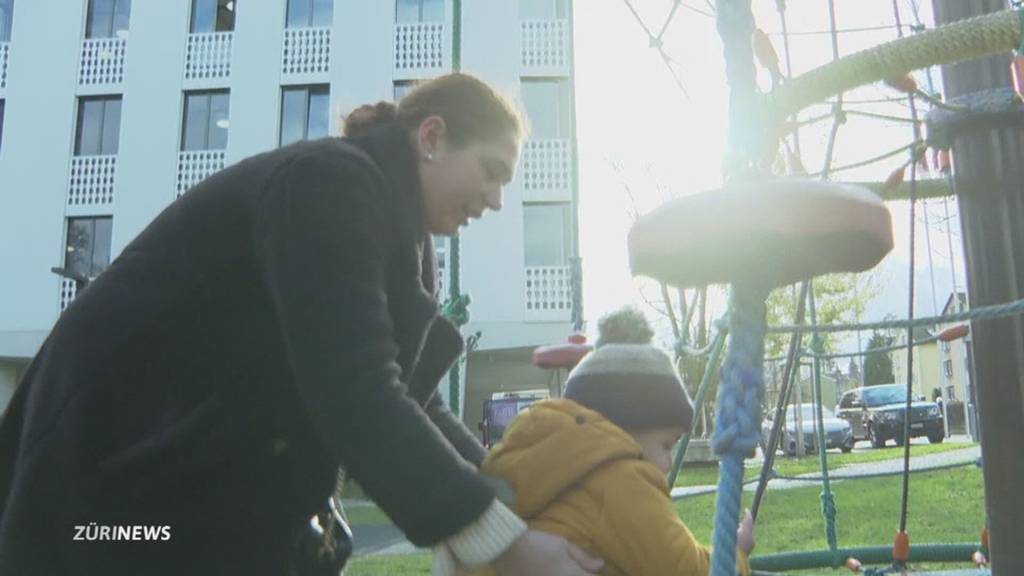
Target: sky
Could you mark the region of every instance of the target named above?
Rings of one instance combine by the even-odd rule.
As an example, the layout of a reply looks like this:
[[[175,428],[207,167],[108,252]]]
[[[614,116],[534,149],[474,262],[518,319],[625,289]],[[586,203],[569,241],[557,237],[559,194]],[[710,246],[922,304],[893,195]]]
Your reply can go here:
[[[588,335],[595,337],[598,317],[625,304],[637,305],[658,325],[657,330],[663,341],[669,337],[668,323],[644,301],[660,299],[658,286],[648,280],[630,278],[625,238],[637,212],[644,213],[670,198],[716,188],[722,184],[721,163],[726,143],[728,94],[721,43],[710,13],[712,1],[688,0],[675,14],[662,39],[681,89],[624,0],[577,0],[574,13],[577,135],[579,149],[580,245],[584,274],[584,307]],[[929,228],[926,236],[921,202],[917,207],[915,315],[930,315],[944,302],[953,285],[949,239],[953,242],[952,262],[958,289],[963,290],[964,268],[955,200],[949,203],[951,237],[946,235],[945,207],[940,199],[927,202]],[[896,248],[872,273],[880,294],[869,305],[863,320],[907,315],[910,253],[910,213],[908,201],[890,203]],[[832,60],[831,35],[818,33],[829,30],[828,2],[817,0],[788,0],[786,14],[794,76]],[[838,132],[833,166],[857,162],[903,146],[913,140],[912,124],[851,115]],[[837,29],[846,30],[838,36],[839,56],[897,39],[892,0],[860,0],[856,2],[836,2]],[[845,94],[847,109],[904,117],[911,116],[906,103],[863,102],[900,96],[893,90],[877,83]],[[821,170],[831,121],[811,125],[800,132],[801,157],[810,172]],[[755,23],[769,34],[786,70],[780,19],[775,0],[753,0]],[[672,0],[628,0],[646,26],[656,34],[668,16]],[[837,180],[882,181],[907,158],[903,156],[835,175]],[[919,8],[917,16],[929,29],[933,24],[929,1],[898,0],[903,24],[916,23],[914,4]],[[801,120],[830,112],[826,104],[805,109]],[[923,71],[914,74],[920,87],[928,89],[930,76]],[[941,91],[941,77],[937,69],[930,74],[934,90]],[[841,347],[855,350],[856,339],[848,336]],[[761,88],[769,88],[767,75],[762,72]],[[725,305],[720,297],[715,302],[718,314]]]

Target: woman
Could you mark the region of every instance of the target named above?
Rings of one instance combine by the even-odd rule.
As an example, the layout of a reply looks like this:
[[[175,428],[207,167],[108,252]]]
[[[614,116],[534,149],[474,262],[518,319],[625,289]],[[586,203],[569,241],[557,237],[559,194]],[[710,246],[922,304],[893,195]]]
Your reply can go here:
[[[303,142],[245,160],[205,180],[160,214],[68,308],[31,364],[0,426],[0,574],[283,574],[294,570],[294,546],[332,490],[336,466],[343,465],[415,544],[437,546],[458,565],[494,561],[503,574],[584,574],[601,566],[557,538],[527,530],[451,445],[476,462],[483,456],[467,431],[440,407],[433,388],[463,348],[457,329],[438,315],[429,234],[451,234],[487,209],[501,209],[501,187],[511,179],[524,132],[515,109],[481,80],[454,73],[427,83],[408,94],[397,109],[387,104],[360,108],[349,119],[345,132],[354,138]],[[427,415],[428,411],[446,423],[450,443]]]

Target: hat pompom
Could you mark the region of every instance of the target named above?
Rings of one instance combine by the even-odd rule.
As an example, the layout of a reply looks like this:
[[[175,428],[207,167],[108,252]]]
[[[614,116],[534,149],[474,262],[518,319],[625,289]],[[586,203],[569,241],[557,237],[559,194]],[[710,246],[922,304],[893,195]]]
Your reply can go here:
[[[642,312],[632,307],[625,307],[601,317],[598,324],[599,334],[595,346],[599,348],[607,344],[651,344],[654,333]]]

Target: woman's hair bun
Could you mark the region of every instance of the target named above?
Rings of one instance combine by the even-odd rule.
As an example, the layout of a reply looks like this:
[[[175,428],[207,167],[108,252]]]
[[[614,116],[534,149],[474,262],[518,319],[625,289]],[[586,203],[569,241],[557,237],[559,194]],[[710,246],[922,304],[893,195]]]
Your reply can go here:
[[[607,314],[600,319],[598,324],[599,334],[595,347],[600,347],[606,344],[650,344],[654,334],[644,315],[634,307],[625,307]]]
[[[347,137],[359,137],[368,133],[371,129],[388,124],[394,123],[397,117],[397,107],[393,102],[381,101],[376,104],[370,105],[362,105],[351,112],[344,120],[343,134]]]

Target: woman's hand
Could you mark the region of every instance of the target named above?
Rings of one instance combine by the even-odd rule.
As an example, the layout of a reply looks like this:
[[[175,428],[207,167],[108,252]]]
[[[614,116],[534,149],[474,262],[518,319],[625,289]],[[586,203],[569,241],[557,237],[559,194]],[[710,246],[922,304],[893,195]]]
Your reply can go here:
[[[739,549],[749,556],[756,544],[754,534],[755,526],[751,511],[747,509],[744,517],[739,526],[737,534],[737,545]]]
[[[598,573],[604,566],[604,561],[589,555],[562,537],[539,531],[529,530],[513,543],[511,547],[494,561],[493,565],[499,576],[584,576]]]

